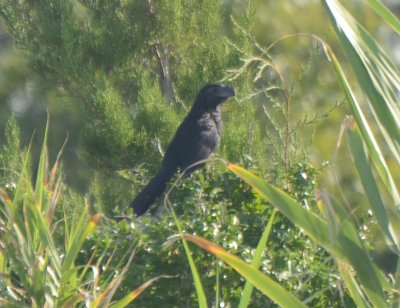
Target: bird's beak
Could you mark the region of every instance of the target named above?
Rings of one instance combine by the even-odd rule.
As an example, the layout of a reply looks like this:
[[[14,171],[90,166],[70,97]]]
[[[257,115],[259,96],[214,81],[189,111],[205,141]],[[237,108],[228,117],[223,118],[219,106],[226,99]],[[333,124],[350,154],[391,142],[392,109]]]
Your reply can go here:
[[[221,98],[226,99],[230,97],[235,96],[235,92],[233,88],[229,87],[230,86],[221,85],[220,90],[219,88],[218,96]]]

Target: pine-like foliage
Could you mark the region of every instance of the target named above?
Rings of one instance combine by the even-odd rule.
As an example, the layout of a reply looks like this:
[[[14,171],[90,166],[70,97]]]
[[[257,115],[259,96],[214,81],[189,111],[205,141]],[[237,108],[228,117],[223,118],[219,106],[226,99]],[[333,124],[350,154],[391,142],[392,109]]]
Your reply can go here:
[[[66,1],[62,0],[30,1],[13,1],[1,0],[0,13],[15,41],[16,46],[25,53],[37,72],[54,85],[67,91],[81,110],[83,118],[82,138],[88,160],[92,166],[110,169],[131,167],[135,163],[149,161],[144,154],[153,153],[158,139],[164,147],[178,123],[189,107],[200,87],[205,83],[221,80],[227,69],[238,64],[240,54],[226,42],[223,27],[226,21],[222,6],[216,1],[204,1],[178,0],[165,2],[151,1]],[[244,145],[238,144],[237,149]]]

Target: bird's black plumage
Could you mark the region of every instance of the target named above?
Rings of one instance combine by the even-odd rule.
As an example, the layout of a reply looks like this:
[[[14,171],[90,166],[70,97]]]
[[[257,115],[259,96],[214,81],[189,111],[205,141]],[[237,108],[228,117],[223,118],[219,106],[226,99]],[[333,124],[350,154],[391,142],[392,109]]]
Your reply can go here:
[[[159,196],[164,192],[167,183],[178,170],[184,171],[188,174],[203,166],[205,164],[199,164],[188,169],[187,168],[195,163],[208,158],[215,149],[219,146],[221,135],[221,125],[220,104],[229,98],[235,95],[234,89],[221,84],[208,84],[200,90],[190,111],[177,130],[165,153],[165,155],[158,172],[154,177],[130,204],[137,216],[144,214]]]

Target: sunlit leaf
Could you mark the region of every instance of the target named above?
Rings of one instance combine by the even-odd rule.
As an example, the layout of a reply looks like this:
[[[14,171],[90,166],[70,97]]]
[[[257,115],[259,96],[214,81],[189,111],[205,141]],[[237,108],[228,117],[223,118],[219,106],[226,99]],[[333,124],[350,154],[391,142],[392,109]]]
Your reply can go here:
[[[135,299],[152,284],[161,278],[173,278],[173,276],[169,276],[163,275],[151,279],[147,281],[141,285],[136,289],[127,295],[123,297],[123,298],[110,306],[110,308],[121,308],[126,306],[130,303]]]
[[[284,192],[256,176],[242,167],[227,162],[227,168],[244,180],[264,198],[283,213],[286,217],[303,230],[333,255],[344,260],[348,261],[355,270],[363,286],[371,301],[375,304],[384,305],[385,299],[382,287],[382,275],[371,261],[367,251],[354,232],[346,233],[347,229],[352,230],[350,222],[345,223],[332,238],[332,234],[329,229],[326,221],[304,208]]]
[[[259,268],[264,250],[266,249],[267,242],[275,219],[276,211],[274,210],[268,221],[268,223],[260,239],[254,254],[253,259],[251,263],[255,268]],[[239,306],[241,308],[247,307],[249,305],[253,289],[253,285],[247,280],[244,288],[242,294],[240,301]]]
[[[341,44],[363,92],[368,98],[369,104],[363,107],[365,112],[371,107],[378,126],[381,131],[384,140],[390,149],[394,159],[400,164],[400,108],[397,97],[400,86],[400,78],[396,69],[382,49],[373,38],[343,7],[337,0],[324,0],[323,3],[339,38]]]
[[[398,18],[380,1],[378,0],[366,0],[367,2],[374,11],[389,25],[399,34],[400,34],[400,22]]]
[[[305,305],[298,299],[287,291],[276,282],[262,273],[253,266],[248,264],[237,257],[229,253],[215,244],[201,237],[184,233],[182,235],[183,239],[187,240],[193,243],[224,261],[258,289],[278,304],[284,307],[305,307]],[[179,238],[180,236],[174,238]]]
[[[381,197],[379,190],[365,152],[364,145],[358,130],[356,126],[347,130],[348,143],[352,153],[354,162],[358,172],[366,194],[369,201],[370,207],[375,215],[379,228],[383,234],[389,246],[394,250],[400,252],[400,241],[394,230],[389,218],[389,212]]]

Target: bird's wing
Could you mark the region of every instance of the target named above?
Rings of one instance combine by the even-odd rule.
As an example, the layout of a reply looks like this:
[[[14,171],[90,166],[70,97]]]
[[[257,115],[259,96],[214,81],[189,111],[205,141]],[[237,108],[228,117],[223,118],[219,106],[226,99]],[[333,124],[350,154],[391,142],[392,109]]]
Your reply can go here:
[[[219,133],[214,124],[210,122],[206,122],[201,125],[197,122],[189,121],[184,121],[177,131],[166,152],[165,159],[171,161],[173,161],[183,170],[189,166],[201,160],[207,159],[218,146],[220,137]],[[191,172],[202,165],[193,168],[188,172]]]

